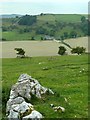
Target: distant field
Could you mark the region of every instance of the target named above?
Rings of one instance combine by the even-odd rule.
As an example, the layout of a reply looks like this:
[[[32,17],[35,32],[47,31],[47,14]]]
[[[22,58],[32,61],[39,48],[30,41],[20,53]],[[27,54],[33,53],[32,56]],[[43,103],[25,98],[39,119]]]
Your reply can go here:
[[[16,56],[16,52],[15,54],[14,48],[19,48],[17,47],[22,48],[26,51],[26,55],[29,56],[55,56],[59,54],[57,54],[58,52],[58,48],[60,45],[64,45],[62,46],[66,47],[67,51],[68,54],[72,54],[70,53],[71,49],[61,43],[60,43],[53,41],[8,41],[6,42],[2,42],[2,57],[5,58],[15,58]],[[72,39],[68,39],[64,41],[69,44],[71,47],[82,46],[86,48],[86,52],[88,52],[88,38],[86,37],[81,37],[83,38]],[[0,44],[1,46],[1,41]]]
[[[6,38],[7,40],[8,42],[8,40],[13,41],[19,41],[22,40],[20,41],[25,40],[30,40],[31,36],[31,34],[30,33],[26,33],[20,34],[16,31],[7,31],[2,33],[3,38]]]
[[[81,16],[83,16],[87,17],[89,15],[77,14],[45,14],[47,15],[38,16],[38,20],[45,21],[53,21],[53,23],[56,19],[58,21],[69,22],[80,22],[81,18]]]
[[[63,41],[69,44],[72,48],[77,46],[81,46],[82,48],[82,46],[86,48],[86,52],[90,52],[89,47],[88,39],[90,38],[87,37],[79,37],[81,38],[74,39],[70,39]]]

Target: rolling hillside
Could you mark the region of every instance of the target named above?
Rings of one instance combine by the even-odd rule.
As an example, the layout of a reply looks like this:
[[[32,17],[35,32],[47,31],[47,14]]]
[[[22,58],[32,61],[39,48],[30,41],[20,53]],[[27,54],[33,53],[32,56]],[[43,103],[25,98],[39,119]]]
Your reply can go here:
[[[10,41],[27,40],[41,40],[45,39],[45,36],[54,37],[56,39],[62,40],[67,38],[71,38],[85,36],[87,35],[87,28],[88,30],[87,23],[87,15],[71,14],[39,14],[41,15],[36,15],[36,22],[32,23],[34,24],[27,25],[21,25],[19,24],[21,19],[23,20],[27,15],[23,17],[7,18],[3,18],[2,21],[3,21],[2,28],[3,34],[2,32],[3,39],[1,40],[6,41]],[[86,19],[84,23],[82,23],[81,18],[84,17]],[[26,24],[26,20],[25,23]]]

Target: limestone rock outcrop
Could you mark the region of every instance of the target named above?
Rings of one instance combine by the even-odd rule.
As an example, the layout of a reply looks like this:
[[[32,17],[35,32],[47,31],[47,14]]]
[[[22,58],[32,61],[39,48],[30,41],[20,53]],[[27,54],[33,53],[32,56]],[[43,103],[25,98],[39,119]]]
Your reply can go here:
[[[18,120],[26,118],[25,119],[25,120],[28,119],[34,119],[43,118],[43,115],[34,109],[34,106],[30,103],[29,103],[25,101],[29,101],[32,99],[30,98],[34,96],[33,95],[40,99],[41,97],[42,99],[42,95],[47,93],[47,92],[51,94],[55,94],[54,93],[51,89],[46,88],[42,86],[41,85],[37,80],[26,74],[22,74],[19,78],[16,84],[12,86],[10,93],[10,96],[8,101],[7,102],[6,114],[9,119],[10,120],[13,118],[19,119]]]

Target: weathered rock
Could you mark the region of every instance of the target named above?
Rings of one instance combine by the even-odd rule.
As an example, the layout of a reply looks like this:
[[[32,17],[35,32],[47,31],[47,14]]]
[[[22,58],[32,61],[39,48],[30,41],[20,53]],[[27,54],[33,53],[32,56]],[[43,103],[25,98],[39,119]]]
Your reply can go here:
[[[13,105],[17,104],[15,105],[20,104],[23,102],[24,102],[24,98],[20,97],[18,97],[14,99],[9,99],[7,103],[7,107],[6,111],[7,113],[12,109],[12,105]]]
[[[12,109],[17,112],[19,113],[23,113],[22,114],[29,110],[33,111],[32,110],[34,109],[32,104],[28,103],[24,101],[25,102],[23,102],[20,104],[18,104],[12,105]]]
[[[20,119],[24,118],[22,119],[27,118],[27,119],[29,118],[33,118],[34,120],[38,118],[42,118],[42,116],[38,111],[34,110],[34,106],[30,103],[27,103],[26,100],[30,101],[33,94],[34,95],[38,98],[41,98],[42,96],[42,94],[44,94],[48,92],[48,93],[53,94],[55,93],[50,89],[44,87],[40,85],[40,84],[37,80],[26,74],[22,74],[19,78],[17,83],[16,84],[12,86],[10,93],[10,96],[8,102],[7,100],[7,104],[6,115],[8,116],[9,120],[12,118]]]
[[[38,119],[43,118],[42,113],[41,115],[38,111],[34,110],[33,110],[30,115],[28,115],[22,118],[24,119],[22,120],[26,119],[24,120],[27,120],[31,118],[33,120],[38,120],[36,119],[40,120]]]
[[[55,106],[57,107],[53,107],[54,111],[58,111],[65,112],[65,108],[60,106]]]
[[[17,82],[14,86],[13,85],[10,95],[11,100],[13,98],[17,98],[15,97],[21,96],[28,99],[29,101],[31,98],[31,94],[35,95],[37,98],[41,98],[41,95],[47,93],[45,92],[49,91],[49,93],[54,94],[54,92],[50,89],[44,87],[40,85],[38,81],[30,76],[26,74],[22,74],[19,78],[18,80],[18,84]]]
[[[30,76],[26,74],[23,74],[19,77],[18,82],[22,82],[26,80],[30,80],[31,76]]]
[[[19,113],[14,111],[11,109],[10,112],[9,117],[8,115],[9,120],[11,120],[15,118],[17,118],[17,120],[18,120],[19,116]]]

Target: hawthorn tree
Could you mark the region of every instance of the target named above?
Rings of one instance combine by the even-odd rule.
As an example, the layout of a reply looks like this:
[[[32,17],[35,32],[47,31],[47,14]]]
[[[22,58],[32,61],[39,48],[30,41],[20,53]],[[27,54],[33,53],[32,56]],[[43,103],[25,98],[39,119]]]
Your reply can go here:
[[[58,54],[60,55],[64,55],[66,50],[67,49],[63,46],[60,46],[59,49]]]
[[[25,53],[24,49],[20,48],[14,48],[16,49],[13,49],[17,51],[16,55],[17,53],[17,57],[24,58],[25,57]]]
[[[77,53],[78,55],[84,53],[85,53],[85,48],[83,47],[75,47],[77,48],[72,48],[71,52],[72,54]]]

